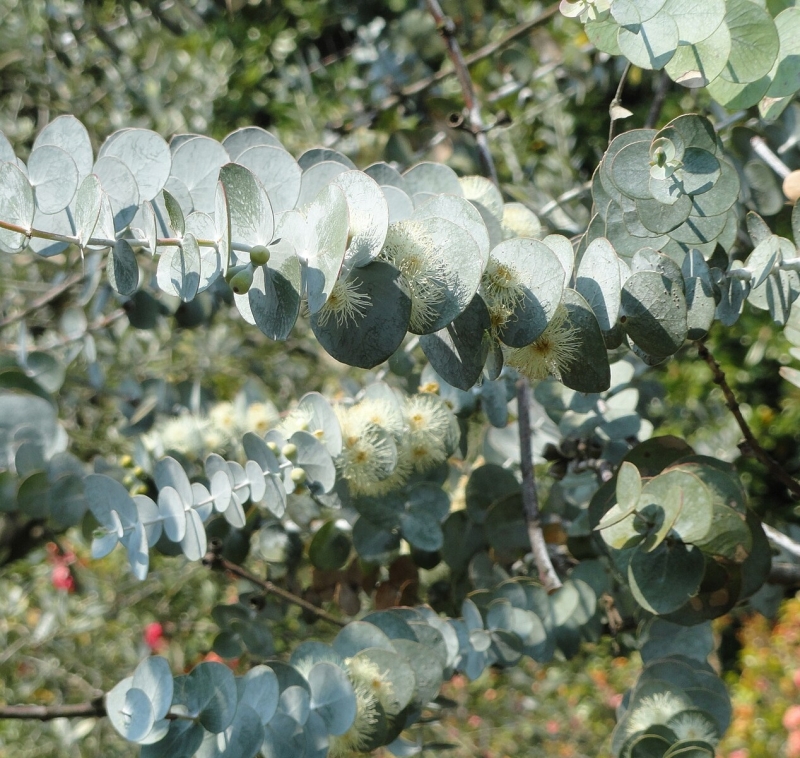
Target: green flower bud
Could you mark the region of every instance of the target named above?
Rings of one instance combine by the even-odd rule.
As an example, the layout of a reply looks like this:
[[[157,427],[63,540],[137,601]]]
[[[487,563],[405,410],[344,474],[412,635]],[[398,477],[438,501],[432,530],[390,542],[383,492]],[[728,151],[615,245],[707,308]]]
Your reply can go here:
[[[292,469],[290,476],[292,481],[297,485],[305,483],[307,479],[307,472],[302,468],[297,467]]]
[[[253,281],[253,267],[251,265],[246,267],[234,275],[230,281],[231,288],[235,294],[242,295],[246,294],[249,290]]]
[[[238,265],[229,267],[225,273],[225,280],[230,284],[234,276],[248,267],[247,265]]]
[[[281,450],[282,455],[291,460],[295,458],[297,454],[297,446],[293,443],[287,443]]]
[[[265,265],[270,260],[270,251],[265,245],[255,245],[250,252],[250,261],[255,266]]]

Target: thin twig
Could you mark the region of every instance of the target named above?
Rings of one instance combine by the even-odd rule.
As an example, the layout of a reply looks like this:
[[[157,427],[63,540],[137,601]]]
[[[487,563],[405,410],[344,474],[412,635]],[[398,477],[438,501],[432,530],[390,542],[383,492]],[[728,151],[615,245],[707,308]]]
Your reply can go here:
[[[105,329],[112,325],[127,315],[126,311],[120,308],[116,310],[104,317],[86,326],[85,330],[75,336],[65,337],[54,342],[40,343],[38,347],[41,349],[52,350],[64,347],[80,340],[84,339],[86,335]],[[17,351],[20,347],[18,343],[0,343],[6,351]]]
[[[762,523],[762,527],[768,539],[774,544],[789,553],[800,558],[800,545],[785,534],[767,524]]]
[[[609,130],[609,136],[608,141],[609,145],[613,141],[615,129],[615,124],[618,119],[614,117],[614,109],[621,105],[621,99],[627,77],[631,67],[630,60],[626,64],[622,74],[614,97],[609,106],[610,123]]]
[[[662,71],[654,95],[653,100],[644,124],[644,128],[649,129],[654,128],[658,121],[664,103],[667,95],[671,87],[671,80],[667,73]]]
[[[91,274],[82,272],[79,274],[75,274],[54,287],[40,297],[30,303],[30,305],[18,313],[10,315],[0,320],[0,329],[14,324],[30,315],[44,306],[57,299],[71,288],[81,283]]]
[[[787,473],[780,464],[771,457],[762,447],[753,434],[742,414],[741,409],[732,390],[728,384],[724,373],[719,365],[703,342],[697,342],[698,355],[706,361],[712,372],[714,383],[718,384],[722,390],[727,406],[733,415],[754,457],[766,467],[776,479],[789,489],[794,496],[800,498],[800,483]]]
[[[531,439],[529,383],[525,378],[520,378],[516,384],[517,394],[519,438],[520,444],[520,462],[522,477],[522,491],[523,505],[532,552],[540,577],[546,591],[550,594],[559,589],[562,584],[553,566],[542,530],[537,491],[535,485]]]
[[[99,718],[107,715],[103,699],[98,699],[91,702],[78,704],[49,706],[35,705],[16,705],[0,706],[0,720],[10,719],[47,721],[59,718]]]
[[[517,25],[495,42],[487,44],[464,58],[465,65],[470,66],[492,55],[511,42],[537,26],[547,21],[558,12],[559,8],[557,3],[547,7],[544,11],[532,19]],[[447,68],[439,71],[402,88],[398,92],[383,99],[377,106],[376,115],[397,105],[405,98],[411,97],[424,91],[456,73],[456,68]]]
[[[549,202],[541,208],[538,212],[541,217],[549,214],[564,203],[580,196],[590,190],[592,186],[592,182],[588,181],[578,187],[568,190]]]
[[[791,169],[774,153],[766,142],[762,137],[756,135],[750,138],[751,146],[756,155],[768,165],[781,179],[785,179],[791,173]]]
[[[796,587],[800,586],[800,565],[782,562],[773,562],[770,572],[767,578],[767,583],[792,587]]]
[[[436,23],[440,33],[445,41],[453,65],[460,84],[467,112],[469,129],[474,136],[484,172],[497,186],[498,179],[495,165],[489,147],[485,128],[480,111],[480,105],[475,94],[475,89],[468,68],[468,64],[464,57],[456,36],[456,28],[454,22],[444,14],[438,0],[426,0],[428,8]]]
[[[279,597],[291,604],[295,605],[324,620],[341,627],[347,626],[347,622],[336,617],[306,600],[276,585],[270,581],[262,579],[237,564],[223,558],[212,550],[203,559],[204,564],[216,569],[227,571],[248,581],[260,587],[266,592]]]
[[[0,706],[0,720],[30,720],[47,721],[62,718],[102,718],[108,715],[103,698],[101,697],[86,703],[50,706],[34,705],[29,704]],[[168,720],[179,720],[183,719],[194,720],[194,718],[181,713],[168,712],[162,717]]]

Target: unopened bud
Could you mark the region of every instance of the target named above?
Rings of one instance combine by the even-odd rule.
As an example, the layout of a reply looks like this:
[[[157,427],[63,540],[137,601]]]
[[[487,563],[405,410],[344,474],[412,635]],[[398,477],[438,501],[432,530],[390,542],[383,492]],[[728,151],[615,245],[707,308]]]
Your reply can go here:
[[[290,476],[292,481],[297,485],[304,484],[307,479],[307,473],[304,468],[295,467],[291,472]]]
[[[286,443],[281,450],[281,454],[288,459],[292,460],[296,457],[297,453],[297,446],[293,443]]]
[[[270,251],[265,245],[255,245],[250,252],[250,261],[255,266],[265,265],[270,260]]]
[[[226,281],[230,284],[234,276],[247,268],[247,265],[238,265],[236,266],[230,266],[225,273],[225,277]]]
[[[246,294],[249,290],[253,281],[253,269],[252,265],[246,267],[237,273],[231,278],[230,283],[231,288],[235,294],[242,295]]]

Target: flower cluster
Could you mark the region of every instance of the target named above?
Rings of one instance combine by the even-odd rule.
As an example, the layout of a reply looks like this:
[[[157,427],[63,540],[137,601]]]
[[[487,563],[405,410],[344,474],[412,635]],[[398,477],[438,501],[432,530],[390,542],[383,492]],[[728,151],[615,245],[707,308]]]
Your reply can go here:
[[[250,430],[263,436],[278,420],[278,413],[274,405],[268,401],[247,404],[242,397],[233,402],[220,402],[211,406],[205,414],[183,413],[178,416],[160,419],[149,432],[142,437],[143,444],[154,456],[163,456],[170,451],[179,453],[190,459],[201,459],[211,450],[223,453],[235,449],[244,433]]]
[[[383,495],[403,485],[414,472],[422,473],[445,461],[455,448],[459,439],[459,431],[456,419],[444,401],[436,395],[423,393],[402,398],[389,391],[378,396],[367,397],[354,405],[335,408],[342,430],[342,451],[337,460],[337,466],[343,478],[347,479],[352,494],[371,496]]]

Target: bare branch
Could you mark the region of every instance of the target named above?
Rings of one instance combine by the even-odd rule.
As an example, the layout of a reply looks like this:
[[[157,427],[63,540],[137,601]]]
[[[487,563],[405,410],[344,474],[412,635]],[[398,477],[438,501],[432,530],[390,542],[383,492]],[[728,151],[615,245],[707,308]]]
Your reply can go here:
[[[773,459],[762,447],[753,434],[742,414],[740,407],[732,390],[728,384],[724,373],[719,365],[703,342],[699,341],[697,345],[699,356],[706,361],[712,372],[714,383],[718,384],[722,390],[727,406],[732,413],[754,457],[766,467],[774,477],[784,485],[796,497],[800,498],[800,483],[787,473],[780,464]]]
[[[559,11],[557,3],[548,7],[533,19],[517,25],[495,42],[487,44],[464,58],[465,65],[470,66],[492,55],[514,40],[547,21]],[[456,68],[447,68],[439,71],[402,88],[395,94],[390,95],[379,103],[376,114],[398,105],[403,99],[413,96],[422,92],[456,73]]]
[[[460,84],[467,112],[468,126],[475,139],[481,161],[484,174],[489,177],[497,186],[498,179],[495,165],[488,144],[485,126],[483,122],[480,110],[480,105],[475,94],[474,86],[468,68],[468,64],[464,57],[456,36],[456,28],[454,22],[444,14],[438,0],[426,0],[428,7],[447,46],[450,57]]]
[[[550,558],[541,525],[538,497],[535,484],[531,440],[529,384],[525,378],[520,378],[516,384],[517,394],[519,437],[520,445],[520,463],[522,475],[522,491],[523,505],[532,552],[540,577],[546,591],[550,594],[559,589],[562,585]]]
[[[237,564],[223,558],[212,549],[204,556],[203,563],[211,568],[229,572],[258,586],[268,593],[277,596],[289,603],[295,605],[320,618],[341,627],[346,626],[347,622],[340,619],[295,594],[253,574]]]
[[[0,320],[0,329],[14,324],[21,320],[26,318],[33,313],[57,299],[71,288],[83,282],[91,274],[81,272],[65,279],[61,284],[55,286],[43,295],[30,303],[27,307],[17,313],[8,316]]]
[[[750,138],[751,147],[758,157],[766,163],[781,179],[785,179],[791,172],[791,169],[774,153],[766,142],[762,137],[756,135]]]
[[[91,702],[78,704],[49,706],[35,705],[14,705],[0,706],[0,720],[10,719],[21,720],[32,720],[47,721],[59,718],[80,718],[103,717],[107,715],[104,703],[101,698]]]
[[[773,562],[772,567],[767,579],[767,583],[792,587],[800,587],[800,565],[782,562]]]
[[[781,548],[793,555],[800,557],[800,545],[785,534],[767,524],[761,524],[766,535],[771,542]]]
[[[615,115],[617,109],[621,107],[621,99],[627,77],[632,64],[628,61],[623,71],[614,97],[609,106],[610,124],[608,141],[609,145],[613,140],[615,131],[616,121],[620,119]]]

